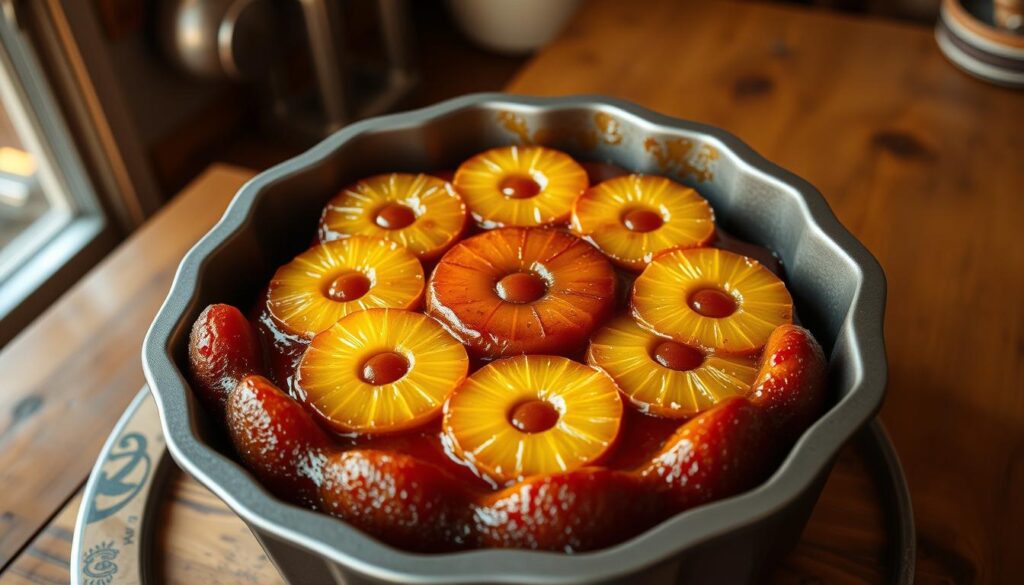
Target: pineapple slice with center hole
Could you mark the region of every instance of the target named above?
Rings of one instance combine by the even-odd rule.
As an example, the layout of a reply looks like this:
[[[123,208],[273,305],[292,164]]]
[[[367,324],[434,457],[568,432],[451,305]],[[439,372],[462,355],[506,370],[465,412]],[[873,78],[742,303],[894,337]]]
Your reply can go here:
[[[572,157],[560,151],[542,146],[510,146],[491,149],[476,155],[462,163],[456,172],[453,183],[455,188],[465,200],[476,222],[485,229],[508,226],[535,227],[565,222],[569,217],[573,202],[589,185],[588,173]]]
[[[301,359],[297,372],[296,385],[298,392],[321,420],[336,431],[343,433],[388,433],[416,427],[439,415],[446,399],[464,380],[468,371],[468,357],[464,347],[447,333],[437,322],[420,313],[394,309],[370,309],[352,313],[315,337]]]
[[[702,351],[653,334],[639,327],[630,316],[624,315],[615,319],[597,332],[592,338],[587,354],[588,363],[608,373],[615,381],[625,396],[641,411],[669,418],[687,418],[703,412],[726,398],[748,395],[758,371],[756,361],[749,357],[706,354]]]
[[[425,282],[422,266],[415,256],[398,244],[377,238],[355,236],[313,246],[276,271],[269,284],[267,298],[267,309],[274,322],[286,333],[308,339],[332,326],[341,318],[355,311],[381,307],[413,309],[420,305]]]
[[[640,271],[649,263],[655,254],[670,248],[703,246],[714,237],[715,227],[712,210],[708,202],[693,189],[663,177],[632,174],[607,180],[589,189],[576,200],[573,209],[571,228],[576,233],[593,244],[617,264],[627,270]]]
[[[792,322],[793,310],[792,300],[783,282],[775,275],[753,259],[717,248],[696,248],[669,251],[655,258],[635,281],[631,300],[632,312],[639,325],[653,332],[681,343],[728,354],[753,354],[762,349],[775,327]]]
[[[622,416],[622,404],[616,384],[603,372],[563,357],[539,355],[526,355],[496,361],[475,372],[447,401],[443,423],[444,440],[455,455],[482,476],[501,483],[508,483],[528,476],[569,471],[594,463],[611,448],[619,432]]]
[[[591,245],[570,234],[552,229],[528,228],[505,228],[484,233],[462,241],[443,257],[432,274],[427,289],[427,311],[443,323],[480,358],[495,358],[527,353],[570,355],[583,349],[588,336],[614,309],[616,276],[611,264]]]
[[[466,206],[451,184],[434,176],[424,174],[390,173],[365,178],[346,188],[328,202],[323,211],[320,222],[319,237],[321,242],[361,235],[383,238],[405,247],[422,260],[429,261],[439,257],[456,242],[464,230],[467,219]]]

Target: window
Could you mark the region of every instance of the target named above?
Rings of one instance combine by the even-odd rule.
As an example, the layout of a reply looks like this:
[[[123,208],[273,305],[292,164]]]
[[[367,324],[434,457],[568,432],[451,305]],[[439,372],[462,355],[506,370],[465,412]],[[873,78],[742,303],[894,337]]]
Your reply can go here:
[[[106,223],[95,194],[34,54],[22,33],[6,14],[0,20],[0,347],[4,344],[59,294],[68,283],[84,271],[84,267],[76,268],[73,261],[80,260],[104,240]]]

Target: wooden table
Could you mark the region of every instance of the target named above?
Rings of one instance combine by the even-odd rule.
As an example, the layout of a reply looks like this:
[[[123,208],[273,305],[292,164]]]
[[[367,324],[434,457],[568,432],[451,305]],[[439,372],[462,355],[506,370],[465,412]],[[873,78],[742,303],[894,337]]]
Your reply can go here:
[[[1024,250],[1018,231],[1024,211],[1024,94],[979,83],[955,70],[939,55],[928,28],[773,6],[652,0],[639,9],[615,0],[592,0],[557,41],[526,65],[508,89],[529,94],[603,93],[628,99],[665,113],[715,124],[737,134],[769,158],[810,180],[825,194],[841,220],[878,256],[890,279],[886,332],[890,362],[889,396],[882,414],[904,462],[914,499],[919,537],[919,582],[1015,582],[1024,578],[1019,536],[1024,528],[1024,459]],[[0,353],[0,583],[66,583],[71,530],[82,484],[107,433],[143,382],[138,354],[141,340],[183,253],[214,221],[249,171],[215,165]],[[800,545],[770,579],[779,582],[880,582],[891,568],[877,484],[856,448],[844,451]],[[167,583],[278,583],[279,579],[242,524],[202,487],[179,475],[163,514],[161,572]]]

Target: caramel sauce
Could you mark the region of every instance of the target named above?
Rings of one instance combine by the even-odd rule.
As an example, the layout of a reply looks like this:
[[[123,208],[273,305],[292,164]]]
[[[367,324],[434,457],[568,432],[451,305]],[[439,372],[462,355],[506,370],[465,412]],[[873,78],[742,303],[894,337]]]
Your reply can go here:
[[[440,421],[435,421],[417,429],[391,435],[371,435],[355,437],[337,437],[336,442],[340,448],[357,448],[376,449],[409,455],[438,466],[454,476],[460,484],[473,493],[484,495],[492,492],[501,487],[481,478],[447,451],[443,441]],[[623,409],[622,426],[615,446],[601,464],[611,469],[629,470],[647,462],[658,452],[672,435],[685,421],[662,418],[642,413],[628,406]]]
[[[509,420],[512,425],[519,430],[526,433],[537,433],[545,431],[553,427],[559,421],[559,412],[550,404],[541,400],[527,400],[514,407],[510,413]]]
[[[486,494],[502,488],[481,478],[450,454],[441,439],[441,420],[437,419],[413,430],[389,435],[334,436],[333,440],[339,448],[367,448],[406,454],[441,467],[472,492]],[[600,464],[611,469],[632,470],[650,460],[685,421],[658,417],[627,406],[623,410],[622,426],[614,447]],[[283,389],[295,391],[291,383],[300,358],[308,342],[290,339],[279,331],[271,319],[265,315],[265,302],[255,309],[253,319],[257,321],[261,339],[266,348],[275,382]],[[710,245],[754,258],[781,277],[783,273],[781,264],[770,250],[735,238],[718,227],[715,239]],[[526,285],[510,284],[511,289],[526,288],[518,298],[539,298],[547,290],[543,280],[530,273],[516,273],[502,279],[496,287],[500,296],[506,280],[515,275],[511,282],[522,281]],[[581,162],[593,185],[608,179],[629,174],[628,170],[614,164],[599,162]],[[673,353],[676,349],[655,348],[651,356],[667,367],[688,365],[683,359]],[[620,270],[620,291],[628,291],[635,275]],[[627,310],[628,294],[620,298],[618,311]],[[470,373],[485,365],[486,361],[476,360],[471,364]],[[523,414],[519,424],[532,420],[530,414]],[[437,176],[450,180],[450,173],[437,172]],[[570,358],[585,362],[581,353]],[[540,288],[533,279],[540,280]]]
[[[409,362],[403,355],[393,352],[384,352],[373,356],[364,362],[361,373],[362,381],[372,385],[383,385],[390,384],[405,376],[409,369]]]
[[[435,420],[416,429],[393,434],[335,437],[336,446],[340,448],[374,449],[383,451],[408,455],[437,466],[453,476],[459,484],[474,494],[484,495],[496,490],[497,486],[483,479],[449,453],[442,439],[441,420]]]
[[[516,135],[521,144],[531,144],[538,141],[531,139],[529,129],[524,118],[508,111],[502,111],[497,114],[497,121],[509,132]]]
[[[389,203],[380,209],[377,213],[374,219],[376,224],[383,229],[394,230],[405,228],[415,222],[416,216],[413,210],[403,204],[397,203]]]
[[[785,277],[782,264],[778,257],[770,250],[764,247],[741,240],[724,231],[721,227],[716,227],[715,239],[709,244],[713,247],[733,252],[754,259],[781,278]]]
[[[694,152],[696,143],[690,139],[682,138],[665,139],[662,143],[652,136],[644,140],[644,149],[650,153],[664,174],[673,171],[681,176],[689,176],[702,183],[713,180],[714,176],[711,168],[712,164],[719,156],[717,149],[708,144],[703,144]]]
[[[503,195],[512,199],[523,199],[532,198],[541,192],[541,186],[533,178],[527,175],[510,175],[502,179],[499,185],[499,188]]]
[[[703,363],[705,355],[699,350],[684,344],[669,340],[657,344],[652,352],[652,356],[658,363],[667,368],[679,371],[687,371],[695,369]]]
[[[619,121],[611,115],[605,112],[597,112],[594,116],[594,123],[605,143],[614,145],[621,143],[623,139],[622,135],[619,131],[620,127]]]
[[[704,316],[712,318],[723,318],[732,315],[737,309],[737,302],[733,296],[717,288],[705,288],[697,291],[690,295],[688,302],[691,308],[698,313]]]
[[[499,280],[496,286],[496,292],[501,299],[507,302],[521,304],[533,302],[544,296],[547,291],[547,283],[540,277],[530,272],[520,272],[507,275]]]
[[[660,214],[652,210],[644,208],[636,208],[623,214],[622,218],[622,222],[625,227],[631,231],[643,233],[650,232],[661,227],[664,222]]]
[[[454,181],[455,174],[454,170],[447,169],[445,170],[440,170],[429,173],[436,177],[441,179],[446,182],[450,183]]]
[[[627,169],[610,163],[600,162],[579,162],[587,173],[590,185],[595,185],[606,180],[631,174]]]
[[[335,278],[329,285],[326,292],[327,297],[335,301],[342,302],[352,301],[360,298],[366,294],[371,287],[371,283],[368,277],[361,273],[357,272],[347,272]]]

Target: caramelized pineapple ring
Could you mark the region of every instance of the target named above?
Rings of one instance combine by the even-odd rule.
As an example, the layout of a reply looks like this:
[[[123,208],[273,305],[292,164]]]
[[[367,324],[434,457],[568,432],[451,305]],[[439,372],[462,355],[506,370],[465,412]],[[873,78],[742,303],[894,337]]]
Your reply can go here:
[[[315,337],[303,356],[297,371],[296,386],[305,401],[323,422],[339,432],[382,433],[404,430],[422,424],[440,413],[446,398],[464,380],[468,370],[468,358],[464,347],[433,320],[420,313],[394,309],[370,309],[350,314],[325,331]]]
[[[616,277],[611,266],[599,252],[584,241],[564,232],[542,229],[508,228],[487,232],[465,240],[453,247],[439,262],[428,284],[427,311],[444,324],[479,357],[492,358],[529,353],[569,354],[582,349],[587,337],[613,309]]]
[[[416,257],[400,245],[377,238],[356,236],[313,246],[276,271],[268,287],[267,307],[272,318],[286,333],[309,339],[335,324],[339,319],[352,312],[375,307],[416,308],[421,301],[424,284],[423,269]]]
[[[321,242],[345,238],[355,235],[374,236],[398,243],[423,260],[436,259],[456,241],[464,229],[467,215],[463,201],[450,184],[436,177],[423,174],[390,173],[365,178],[346,188],[328,202],[323,211],[320,222],[319,237]]]
[[[625,396],[642,411],[670,418],[686,418],[703,412],[728,397],[748,394],[757,373],[756,363],[750,358],[706,354],[702,351],[653,334],[639,327],[630,316],[625,315],[617,318],[597,332],[592,338],[587,354],[588,363],[608,373],[615,381]]]
[[[563,152],[540,146],[511,146],[491,149],[468,159],[457,169],[454,180],[455,189],[463,196],[476,222],[483,228],[510,226],[528,227],[549,225],[566,221],[570,214],[573,201],[588,187],[588,177],[585,170],[574,160]]]
[[[534,475],[569,471],[592,463],[608,450],[618,434],[622,415],[622,406],[617,387],[606,375],[594,369],[565,358],[539,355],[527,355],[497,361],[478,370],[451,396],[446,405],[443,426],[444,439],[456,455],[482,475],[503,483]]]
[[[666,178],[633,174],[607,180],[589,189],[575,201],[571,229],[593,244],[623,268],[639,271],[645,267],[656,253],[670,248],[702,246],[714,236],[715,228],[711,206],[696,191]]]
[[[635,282],[632,297],[632,313],[642,327],[678,342],[724,353],[748,354],[760,351],[776,326],[792,322],[792,300],[783,282],[775,275],[753,259],[716,248],[696,248],[669,251],[653,260]]]

